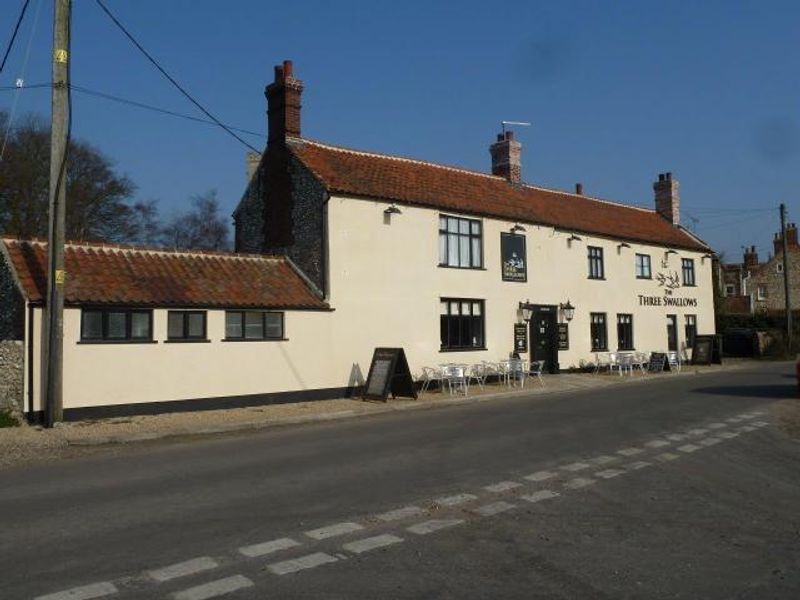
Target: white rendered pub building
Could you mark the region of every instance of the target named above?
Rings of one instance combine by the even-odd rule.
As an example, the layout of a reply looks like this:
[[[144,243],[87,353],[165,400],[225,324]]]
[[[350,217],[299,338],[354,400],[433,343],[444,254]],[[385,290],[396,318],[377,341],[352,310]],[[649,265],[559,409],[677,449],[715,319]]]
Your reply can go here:
[[[67,419],[96,414],[128,414],[236,406],[337,397],[359,392],[376,347],[404,347],[413,374],[430,365],[502,360],[514,351],[543,361],[550,373],[594,363],[597,353],[617,350],[678,351],[688,358],[694,335],[714,333],[711,249],[679,224],[679,184],[668,172],[657,177],[653,210],[586,196],[578,186],[574,193],[537,187],[521,180],[521,145],[506,131],[490,146],[491,173],[339,147],[302,138],[300,129],[302,84],[287,61],[276,67],[274,81],[266,87],[269,139],[264,154],[249,156],[249,184],[235,212],[236,253],[179,252],[81,243],[68,244],[64,350],[64,406]],[[4,239],[0,287],[5,309],[0,345],[16,344],[24,364],[18,401],[26,413],[39,414],[41,314],[46,254],[43,242]]]

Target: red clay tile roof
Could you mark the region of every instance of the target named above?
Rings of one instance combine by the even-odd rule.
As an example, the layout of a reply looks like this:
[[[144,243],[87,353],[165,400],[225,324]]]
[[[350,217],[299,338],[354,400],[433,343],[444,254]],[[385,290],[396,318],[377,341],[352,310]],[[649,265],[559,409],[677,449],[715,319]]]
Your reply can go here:
[[[288,145],[294,155],[321,180],[329,192],[394,201],[446,210],[501,218],[514,221],[546,225],[565,230],[702,251],[710,250],[706,244],[682,228],[673,226],[654,211],[574,194],[526,185],[514,185],[501,177],[415,160],[347,149],[302,139],[291,139]]]
[[[136,306],[304,309],[327,309],[328,305],[318,297],[286,258],[278,256],[262,256],[209,252],[176,251],[84,243],[68,243],[65,248],[65,265],[67,273],[65,303],[72,305],[89,304],[107,304]],[[40,241],[26,241],[6,238],[2,241],[25,296],[30,302],[42,302],[46,295],[47,244]]]

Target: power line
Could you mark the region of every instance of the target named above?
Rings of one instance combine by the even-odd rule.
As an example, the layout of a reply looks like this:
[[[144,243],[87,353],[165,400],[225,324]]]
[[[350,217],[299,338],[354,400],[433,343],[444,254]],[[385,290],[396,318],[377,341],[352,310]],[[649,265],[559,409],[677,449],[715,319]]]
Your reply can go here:
[[[50,83],[44,83],[34,84],[28,85],[23,82],[21,85],[7,86],[0,86],[0,92],[9,91],[17,91],[21,89],[51,88],[52,84]]]
[[[81,86],[71,85],[72,90],[88,95],[131,106],[171,116],[205,124],[218,125],[216,121],[193,116],[159,107],[94,90]],[[262,137],[267,137],[262,133],[228,125],[224,125],[225,128],[233,131],[237,131],[245,134]]]
[[[124,26],[110,11],[105,5],[102,0],[95,0],[99,7],[136,47],[162,74],[166,78],[191,102],[217,125],[241,143],[250,149],[255,152],[261,152],[244,140],[228,127],[221,122],[187,92],[147,51],[133,36]]]
[[[31,0],[25,0],[22,7],[11,37],[5,52],[2,62],[0,65],[0,73],[3,69],[4,68],[9,55],[13,47],[17,34],[29,4]]]

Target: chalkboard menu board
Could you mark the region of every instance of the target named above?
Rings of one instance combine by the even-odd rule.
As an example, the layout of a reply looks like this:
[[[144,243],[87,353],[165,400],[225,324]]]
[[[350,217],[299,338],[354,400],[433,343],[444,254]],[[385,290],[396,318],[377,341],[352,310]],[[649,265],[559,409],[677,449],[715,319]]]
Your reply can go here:
[[[375,399],[386,400],[390,392],[393,397],[402,396],[417,398],[415,387],[404,352],[403,348],[375,348],[369,372],[362,396],[367,399]]]
[[[692,354],[692,364],[702,364],[709,365],[713,363],[721,364],[721,341],[720,336],[714,335],[696,335],[694,342]]]
[[[665,370],[669,370],[669,367],[666,353],[661,353],[653,352],[650,356],[650,360],[648,364],[648,372],[661,372]]]
[[[528,347],[527,324],[514,324],[514,351],[517,353],[523,353],[528,351]]]
[[[557,323],[557,342],[559,351],[569,349],[569,327],[568,323]]]

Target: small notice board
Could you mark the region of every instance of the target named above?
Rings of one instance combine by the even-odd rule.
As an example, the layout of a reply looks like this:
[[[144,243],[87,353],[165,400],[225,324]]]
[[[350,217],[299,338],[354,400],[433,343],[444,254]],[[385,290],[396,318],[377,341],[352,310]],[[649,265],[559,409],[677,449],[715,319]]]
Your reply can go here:
[[[560,351],[569,350],[569,323],[557,323],[557,338],[558,350]]]
[[[692,354],[692,364],[702,364],[709,365],[713,363],[717,364],[721,364],[721,343],[720,336],[714,335],[697,335],[695,337]]]
[[[523,353],[528,351],[528,347],[527,324],[514,324],[514,351],[517,353]]]
[[[375,348],[369,371],[362,395],[364,399],[386,400],[390,392],[393,397],[403,396],[417,399],[417,394],[403,348]]]
[[[650,356],[650,360],[648,364],[648,372],[661,372],[665,370],[669,370],[669,366],[666,353],[653,352]]]

